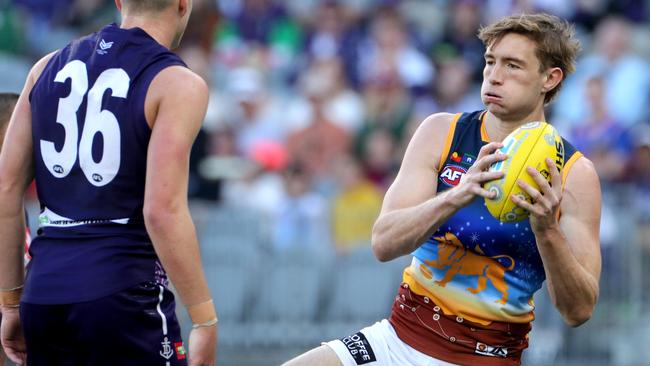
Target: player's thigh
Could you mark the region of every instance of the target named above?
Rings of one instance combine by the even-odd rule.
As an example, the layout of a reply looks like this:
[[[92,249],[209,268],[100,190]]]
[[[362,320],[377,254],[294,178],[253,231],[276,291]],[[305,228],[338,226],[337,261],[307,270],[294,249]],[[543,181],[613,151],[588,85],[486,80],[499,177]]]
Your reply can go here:
[[[175,301],[172,293],[166,287],[150,282],[145,282],[97,301],[75,305],[71,317],[77,333],[77,344],[83,344],[84,357],[89,365],[100,366],[130,366],[155,365],[186,366],[187,362],[179,325],[175,313]]]
[[[337,355],[328,345],[322,345],[321,346],[313,349],[283,364],[283,366],[343,366]]]
[[[27,363],[29,366],[70,365],[79,364],[80,360],[74,347],[75,341],[71,330],[67,323],[68,311],[69,305],[47,305],[26,303],[22,302],[20,308],[20,315],[27,352]]]

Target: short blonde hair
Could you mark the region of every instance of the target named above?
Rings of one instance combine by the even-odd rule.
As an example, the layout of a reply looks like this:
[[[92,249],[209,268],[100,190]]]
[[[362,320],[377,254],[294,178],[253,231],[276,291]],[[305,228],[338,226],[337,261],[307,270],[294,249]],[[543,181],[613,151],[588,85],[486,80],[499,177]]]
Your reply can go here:
[[[516,33],[527,37],[537,44],[536,55],[540,62],[540,72],[553,67],[561,68],[565,78],[575,70],[576,57],[581,48],[579,41],[575,37],[575,31],[573,26],[565,20],[549,14],[541,13],[537,14],[526,14],[509,16],[479,30],[478,36],[487,48],[510,33]],[[562,81],[556,87],[546,93],[544,102],[547,103],[551,101],[560,89]]]
[[[156,12],[164,10],[172,4],[174,0],[123,0],[123,4],[125,8],[132,12],[138,13],[147,12]]]

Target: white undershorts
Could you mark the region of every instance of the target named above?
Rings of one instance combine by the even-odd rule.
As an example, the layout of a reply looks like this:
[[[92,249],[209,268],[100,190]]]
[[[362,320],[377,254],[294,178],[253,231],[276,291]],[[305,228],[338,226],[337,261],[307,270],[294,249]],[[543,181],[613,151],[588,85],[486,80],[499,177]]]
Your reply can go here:
[[[399,338],[389,321],[385,319],[371,326],[364,328],[359,332],[344,338],[324,343],[334,351],[344,366],[356,366],[360,365],[379,366],[457,366],[454,364],[439,360],[416,350],[405,343]]]

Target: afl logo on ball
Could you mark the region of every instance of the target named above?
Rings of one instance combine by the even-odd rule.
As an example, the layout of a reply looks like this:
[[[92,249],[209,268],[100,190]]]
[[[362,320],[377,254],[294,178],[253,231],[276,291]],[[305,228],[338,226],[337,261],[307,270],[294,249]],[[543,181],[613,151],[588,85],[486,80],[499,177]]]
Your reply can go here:
[[[466,174],[467,170],[460,166],[450,165],[445,166],[440,175],[440,180],[447,185],[452,187],[458,185],[463,175]]]

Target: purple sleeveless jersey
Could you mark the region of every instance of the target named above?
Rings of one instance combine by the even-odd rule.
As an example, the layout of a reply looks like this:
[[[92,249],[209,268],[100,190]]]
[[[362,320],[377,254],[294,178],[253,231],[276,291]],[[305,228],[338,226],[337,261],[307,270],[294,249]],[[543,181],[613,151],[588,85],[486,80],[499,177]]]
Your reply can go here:
[[[147,151],[151,131],[145,120],[144,102],[151,80],[164,68],[176,65],[186,66],[180,58],[158,43],[140,28],[122,29],[112,23],[97,32],[72,42],[53,56],[36,82],[30,95],[33,131],[35,178],[41,206],[40,224],[30,250],[32,260],[29,264],[23,301],[36,304],[61,304],[93,300],[143,282],[156,280],[157,258],[144,224],[143,209]]]

